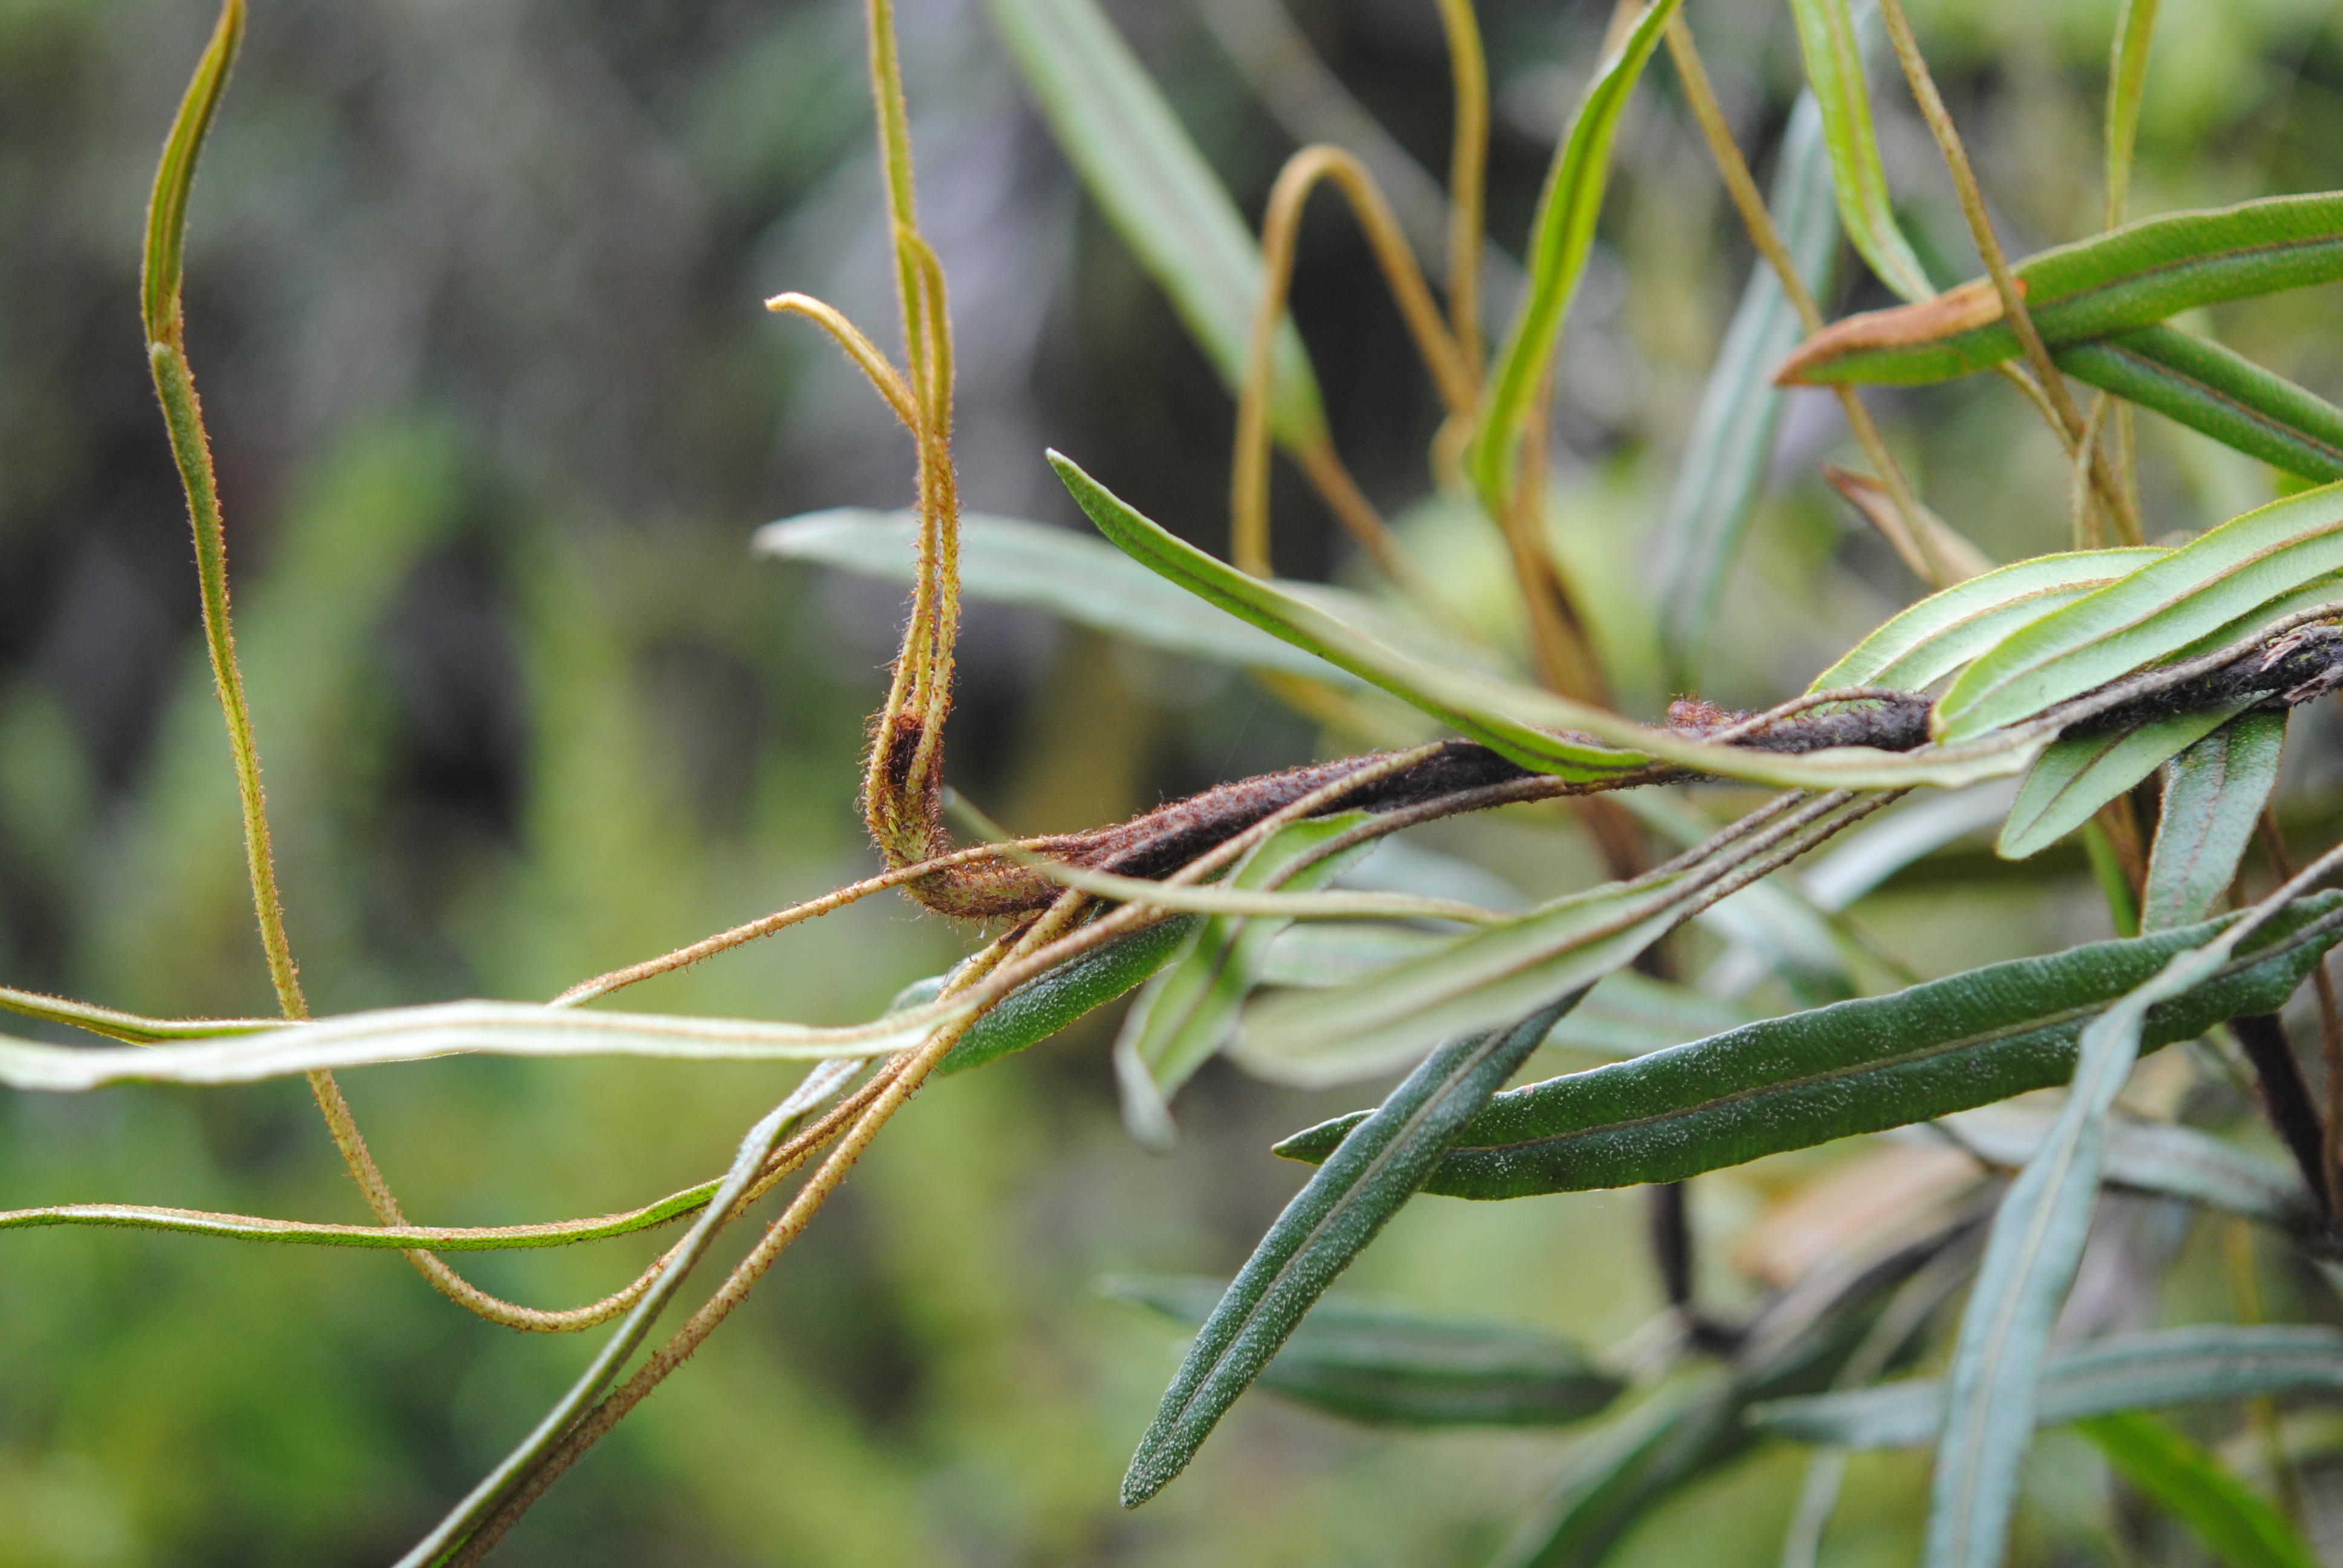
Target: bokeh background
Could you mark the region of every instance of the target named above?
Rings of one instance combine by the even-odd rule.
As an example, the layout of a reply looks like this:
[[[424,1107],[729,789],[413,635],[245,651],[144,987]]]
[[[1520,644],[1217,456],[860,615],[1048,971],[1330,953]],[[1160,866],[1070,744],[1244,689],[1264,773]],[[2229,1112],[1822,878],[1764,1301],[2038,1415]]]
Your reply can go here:
[[[909,445],[823,338],[759,307],[783,287],[820,294],[894,341],[858,7],[848,0],[256,0],[247,47],[195,193],[187,337],[218,453],[238,616],[297,955],[318,1010],[472,995],[531,998],[866,873],[855,763],[900,616],[897,590],[749,557],[755,525],[810,508],[905,502]],[[1251,1396],[1179,1485],[1137,1515],[1114,1509],[1115,1480],[1176,1358],[1177,1332],[1091,1292],[1102,1271],[1231,1271],[1301,1179],[1267,1144],[1373,1091],[1302,1095],[1209,1069],[1182,1102],[1180,1151],[1143,1153],[1118,1125],[1105,1018],[920,1098],[745,1312],[552,1494],[502,1550],[512,1564],[1478,1563],[1558,1471],[1569,1434],[1372,1434]],[[157,1013],[268,1012],[224,740],[204,663],[186,517],[139,350],[136,255],[157,145],[213,16],[206,0],[0,0],[0,977]],[[489,1328],[436,1296],[397,1257],[50,1229],[0,1239],[0,1565],[377,1563],[396,1555],[538,1417],[593,1347]],[[1230,398],[1052,146],[972,0],[903,0],[901,16],[925,220],[950,273],[960,353],[959,463],[970,508],[1074,523],[1040,455],[1054,444],[1189,538],[1223,548]],[[1554,430],[1560,535],[1632,706],[1648,714],[1669,694],[1653,634],[1651,530],[1748,257],[1664,61],[1630,112],[1601,243],[1573,317]],[[708,1175],[789,1079],[780,1070],[473,1061],[349,1073],[346,1085],[409,1213],[447,1225],[516,1222],[623,1208]],[[949,763],[954,784],[1020,831],[1076,828],[1341,745],[1231,674],[1118,647],[1025,611],[970,612]],[[302,1086],[0,1099],[0,1207],[100,1199],[358,1221],[364,1216]],[[2327,0],[2173,1],[2155,46],[2136,212],[2343,184],[2343,45]],[[1950,0],[1913,9],[2017,252],[2097,227],[2099,105],[2113,0]],[[1395,1300],[1619,1342],[1659,1308],[1634,1192],[1490,1206],[1419,1200],[1349,1282]],[[1693,685],[1728,703],[1791,692],[1917,588],[1813,477],[1849,444],[1831,402],[1793,399],[1775,479]],[[1308,226],[1294,297],[1343,451],[1391,513],[1422,501],[1436,407],[1353,229],[1327,206]],[[2032,415],[1989,378],[1879,404],[1931,504],[2000,558],[2056,548],[2067,529],[2064,465]],[[639,993],[652,1007],[842,1021],[954,958],[965,934],[878,900]],[[1886,944],[1927,973],[2105,933],[2077,857],[2052,855],[1992,880],[1974,846],[1925,865],[1858,911]],[[1513,252],[1610,12],[1599,0],[1485,0],[1497,99],[1492,233]],[[1250,216],[1294,142],[1231,54],[1251,0],[1110,6]],[[1449,78],[1429,0],[1298,0],[1292,12],[1339,80],[1423,166],[1445,167]],[[1645,1523],[1622,1562],[1772,1562],[1802,1460],[1765,1448]],[[1797,83],[1788,15],[1765,0],[1694,0],[1689,13],[1762,176]],[[2151,536],[2217,522],[2269,494],[2266,471],[2142,418]],[[2022,1560],[2119,1562],[2120,1512],[2085,1452],[2045,1442]],[[1883,139],[1914,230],[1942,278],[1976,270],[1934,153],[1900,92],[1882,87]],[[2226,312],[2230,342],[2331,396],[2343,377],[2332,290]],[[1916,1459],[1861,1461],[1825,1562],[1906,1561],[1926,1480]],[[1544,896],[1595,875],[1567,828],[1529,819],[1452,826],[1431,839]],[[552,1307],[613,1289],[659,1241],[467,1261],[486,1286]],[[1697,1182],[1704,1292],[1745,1301],[1733,1243],[1811,1156]],[[1279,480],[1279,564],[1303,577],[1356,570],[1292,476]],[[2289,819],[2332,821],[2337,745],[2324,713],[2296,724]],[[1468,591],[1488,545],[1436,506],[1409,525],[1426,558]],[[2273,1265],[2275,1306],[2312,1311]]]

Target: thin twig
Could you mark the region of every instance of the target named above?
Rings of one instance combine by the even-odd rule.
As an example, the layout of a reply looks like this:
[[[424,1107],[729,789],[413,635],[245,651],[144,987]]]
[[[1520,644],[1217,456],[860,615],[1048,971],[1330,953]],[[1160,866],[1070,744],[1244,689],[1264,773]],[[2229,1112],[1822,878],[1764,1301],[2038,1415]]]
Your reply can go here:
[[[2089,465],[2092,481],[2125,544],[2140,543],[2139,524],[2124,491],[2101,456],[2085,443],[2084,421],[2027,309],[2022,287],[1999,243],[1964,146],[1937,90],[1899,0],[1879,0],[1879,8],[1896,55],[1923,117],[1938,144],[1972,234],[2012,328],[2053,415],[2052,425],[2071,455]]]
[[[1668,23],[1664,36],[1695,117],[1728,192],[1755,247],[1772,266],[1809,337],[1823,329],[1823,312],[1795,266],[1766,206],[1713,89],[1689,27],[1680,10]],[[1950,578],[1931,549],[1924,509],[1855,388],[1842,385],[1834,387],[1850,427],[1888,492],[1901,531],[1888,534],[1888,542],[1915,574],[1934,587],[1946,586]]]
[[[1479,317],[1479,288],[1484,224],[1484,190],[1490,116],[1487,65],[1472,0],[1437,0],[1449,52],[1454,103],[1450,182],[1448,284],[1452,333],[1468,377],[1467,410],[1476,399],[1483,347]]]

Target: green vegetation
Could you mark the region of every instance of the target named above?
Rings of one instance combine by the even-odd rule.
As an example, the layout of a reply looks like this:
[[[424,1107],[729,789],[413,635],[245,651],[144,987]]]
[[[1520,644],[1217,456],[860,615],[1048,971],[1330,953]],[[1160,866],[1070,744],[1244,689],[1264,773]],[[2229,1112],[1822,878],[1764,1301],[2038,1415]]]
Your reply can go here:
[[[1433,0],[1371,111],[1282,11],[1197,0],[1218,65],[1164,50],[1188,14],[1111,16],[1093,0],[996,0],[965,16],[815,1],[770,21],[605,10],[346,24],[489,33],[306,99],[287,85],[334,48],[224,0],[154,168],[137,287],[158,454],[123,507],[191,523],[196,588],[126,665],[124,596],[23,595],[31,652],[0,662],[0,1003],[25,1021],[1,1043],[0,1563],[1060,1560],[1492,1563],[2310,1563],[2335,1557],[2343,1444],[2343,1028],[2328,958],[2342,936],[2343,412],[2326,400],[2343,229],[2335,145],[2343,45],[2279,7],[2160,17],[2156,0],[1981,13],[1815,0],[1764,10],[1624,0],[1605,17]],[[448,257],[497,247],[501,186],[464,213],[444,96],[466,89],[522,124],[521,87],[586,76],[652,106],[664,163],[598,239],[623,287],[565,285],[560,222],[511,246],[558,307],[511,358],[487,346],[528,293],[466,298]],[[288,168],[287,149],[334,146],[327,111],[383,116],[452,162],[397,230],[386,196],[313,278],[206,236],[214,198],[265,239],[277,206],[368,179]],[[95,549],[56,520],[108,471],[70,397],[0,370],[0,548]],[[362,354],[277,348],[305,477],[277,498],[250,367],[207,332],[213,268],[327,292]],[[35,5],[0,14],[5,80],[88,57],[151,73],[171,30],[100,50],[106,23]],[[779,283],[753,341],[642,308],[629,267]],[[606,176],[627,112],[550,113],[503,176]],[[67,295],[61,221],[0,257]],[[106,686],[168,667],[166,697],[105,726]],[[55,154],[96,132],[33,95]],[[639,398],[624,377],[673,352],[687,367]],[[1343,195],[1351,228],[1304,221],[1319,184]],[[1322,506],[1272,530],[1287,472]],[[348,1254],[396,1251],[429,1292]]]

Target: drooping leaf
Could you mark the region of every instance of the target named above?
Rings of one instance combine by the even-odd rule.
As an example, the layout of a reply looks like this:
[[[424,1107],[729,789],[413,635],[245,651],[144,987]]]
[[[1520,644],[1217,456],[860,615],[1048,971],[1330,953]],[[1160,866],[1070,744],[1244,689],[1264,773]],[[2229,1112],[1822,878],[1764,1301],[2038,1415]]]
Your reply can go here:
[[[2107,1184],[2198,1203],[2281,1227],[2302,1228],[2316,1223],[2316,1210],[2294,1169],[2262,1158],[2192,1127],[2111,1118],[2107,1130],[2104,1179]],[[1981,1161],[2006,1169],[2022,1168],[2043,1145],[2055,1118],[2010,1104],[1948,1116],[1933,1124]]]
[[[1270,1361],[1318,1297],[1409,1198],[1460,1127],[1471,1119],[1582,993],[1546,1002],[1512,1026],[1455,1040],[1430,1056],[1319,1170],[1280,1215],[1201,1330],[1133,1457],[1121,1487],[1125,1507],[1141,1504],[1178,1475],[1234,1400]]]
[[[2343,409],[2208,338],[2158,326],[2064,347],[2053,357],[2062,370],[2091,385],[2149,408],[2287,472],[2320,483],[2343,478]]]
[[[1458,665],[1433,666],[1366,635],[1314,603],[1267,581],[1247,576],[1176,538],[1122,502],[1060,454],[1049,457],[1074,498],[1112,543],[1182,588],[1373,683],[1526,768],[1574,779],[1606,778],[1648,767],[1654,759],[1721,776],[1795,788],[1888,789],[1926,783],[1950,788],[2020,770],[2042,744],[1999,738],[1974,748],[1906,754],[1848,746],[1794,756],[1696,741],[1633,723],[1614,713]],[[1556,733],[1563,729],[1596,737],[1594,743]]]
[[[1964,665],[2021,628],[2125,577],[2169,552],[2162,548],[2129,548],[2046,555],[2004,567],[1930,595],[1888,620],[1812,682],[1810,692],[1873,685],[1920,691]]]
[[[1110,221],[1169,297],[1188,328],[1232,390],[1243,382],[1249,332],[1265,285],[1259,248],[1238,209],[1145,70],[1092,0],[987,0],[991,22],[1062,151]],[[1300,450],[1322,447],[1328,438],[1322,402],[1304,347],[1289,319],[1272,342],[1270,418],[1279,440]]]
[[[2114,583],[2016,630],[1971,663],[1939,700],[1933,722],[1941,739],[1956,742],[2031,717],[2056,703],[2177,654],[2218,629],[2241,638],[2273,601],[2343,568],[2343,483],[2289,497],[2230,520]]]
[[[1606,1408],[1626,1386],[1564,1339],[1515,1325],[1431,1316],[1331,1293],[1321,1297],[1255,1380],[1260,1387],[1342,1418],[1373,1425],[1437,1427],[1459,1425],[1556,1426],[1579,1422]],[[1201,1327],[1224,1295],[1227,1282],[1182,1276],[1116,1276],[1097,1282],[1101,1293],[1145,1306],[1182,1325]]]
[[[1679,0],[1653,0],[1591,83],[1550,168],[1533,224],[1527,257],[1528,290],[1494,358],[1464,457],[1464,469],[1492,516],[1500,513],[1513,484],[1513,466],[1531,411],[1556,350],[1570,304],[1589,255],[1607,186],[1610,155],[1621,116]]]
[[[2319,1559],[2278,1508],[2224,1468],[2217,1457],[2158,1419],[2130,1413],[2100,1417],[2078,1423],[2078,1430],[2096,1445],[2127,1483],[2181,1521],[2198,1540],[2232,1568],[2320,1568]]]
[[[2015,266],[2036,329],[2052,350],[2156,325],[2192,308],[2343,278],[2343,193],[2326,192],[2254,200],[2226,208],[2164,214],[2026,258]],[[1843,318],[1801,346],[1777,373],[1785,381],[1917,385],[1963,376],[2015,357],[2021,352],[1988,279],[1977,279],[1916,304]]]
[[[2025,859],[2086,824],[2102,806],[2128,791],[2162,765],[2219,728],[2253,699],[2247,698],[2211,708],[2168,715],[2132,728],[2063,736],[2038,758],[2024,781],[1996,843],[1996,853],[2006,859]]]
[[[1791,10],[1795,20],[1808,86],[1817,98],[1841,218],[1854,244],[1880,281],[1906,300],[1925,299],[1936,291],[1896,221],[1874,127],[1863,46],[1855,17],[1846,0],[1793,0]]]
[[[2051,1354],[2043,1370],[2036,1424],[2047,1426],[2122,1412],[2249,1398],[2343,1392],[2343,1331],[2314,1326],[2211,1324],[2111,1335],[2061,1348]],[[1943,1380],[1930,1378],[1762,1403],[1750,1411],[1750,1422],[1776,1435],[1805,1442],[1865,1449],[1918,1448],[1936,1441],[1946,1411]]]
[[[1176,1137],[1167,1104],[1179,1087],[1221,1048],[1234,1030],[1238,1012],[1255,982],[1263,952],[1290,922],[1274,917],[1212,916],[1194,926],[1165,969],[1152,980],[1127,1014],[1113,1051],[1125,1124],[1134,1138],[1150,1148],[1167,1149]],[[1292,823],[1250,851],[1227,879],[1232,887],[1302,891],[1323,886],[1373,849],[1372,842],[1312,859],[1321,847],[1369,819],[1364,812],[1348,812]]]
[[[2178,755],[2167,767],[2161,812],[2148,866],[2141,919],[2143,931],[2162,930],[2199,920],[2213,909],[2235,878],[2240,859],[2277,779],[2288,718],[2284,711],[2246,712]]]
[[[1800,321],[1776,274],[1761,256],[1754,267],[1712,368],[1660,527],[1663,557],[1662,634],[1677,668],[1685,669],[1709,630],[1723,588],[1765,485],[1785,398],[1770,379],[1773,367],[1797,340]],[[1819,111],[1811,92],[1799,95],[1782,141],[1769,203],[1769,212],[1809,293],[1827,297],[1838,244],[1838,226]]]
[[[2043,1144],[2002,1195],[1962,1321],[1946,1380],[1946,1415],[1936,1448],[1923,1555],[1924,1568],[1998,1568],[2004,1558],[2034,1424],[2050,1334],[2073,1283],[2099,1196],[2108,1111],[2141,1052],[2152,1008],[2199,990],[2229,963],[2231,951],[2253,923],[2251,917],[2228,923],[2197,945],[2186,947],[2084,1027],[2077,1042],[2073,1077],[2066,1101]]]
[[[1994,965],[1882,997],[1861,999],[1749,1025],[1715,1038],[1503,1093],[1463,1131],[1425,1183],[1427,1192],[1494,1200],[1677,1181],[1762,1156],[1935,1118],[2065,1081],[2072,1073],[2078,1033],[2089,1020],[2153,977],[2171,957],[2218,934],[2222,921],[2157,936],[2090,944],[2051,956]],[[2304,900],[2260,930],[2243,955],[2202,984],[2150,1010],[2142,1038],[2145,1050],[2192,1037],[2219,1020],[2273,1009],[2293,991],[2319,955],[2343,938],[2343,893]],[[1275,1150],[1286,1158],[1322,1160],[1358,1120],[1355,1113],[1294,1134]]]

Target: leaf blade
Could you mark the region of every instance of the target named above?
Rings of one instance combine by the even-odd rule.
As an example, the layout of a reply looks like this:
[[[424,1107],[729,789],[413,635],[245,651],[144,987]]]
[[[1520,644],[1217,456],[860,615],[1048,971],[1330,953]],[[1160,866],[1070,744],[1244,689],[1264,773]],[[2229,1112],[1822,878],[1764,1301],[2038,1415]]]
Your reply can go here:
[[[1671,658],[1680,670],[1688,668],[1711,622],[1726,578],[1765,485],[1784,403],[1783,394],[1772,383],[1771,369],[1798,339],[1799,318],[1775,271],[1761,259],[1755,264],[1712,368],[1661,523],[1664,557],[1662,635]],[[1795,266],[1811,295],[1828,297],[1839,233],[1819,110],[1810,91],[1799,95],[1782,141],[1768,206]]]
[[[2154,976],[2168,959],[2222,929],[2214,923],[2157,936],[2087,945],[2047,959],[2012,960],[1896,992],[1761,1021],[1703,1041],[1504,1092],[1465,1129],[1424,1183],[1427,1192],[1489,1200],[1672,1181],[1769,1154],[1928,1120],[2066,1081],[2083,1021]],[[2343,938],[2343,894],[2299,901],[2217,979],[2150,1012],[2147,1040],[2158,1045],[2195,1035],[2218,1018],[2269,1009],[2291,992],[2320,952]],[[1357,1119],[1355,1113],[1300,1131],[1275,1147],[1284,1158],[1321,1160]]]
[[[2158,412],[2266,463],[2318,484],[2343,478],[2343,409],[2210,339],[2159,326],[2062,347],[2053,356],[2061,369],[2087,383]]]
[[[2166,716],[2127,729],[2063,736],[2041,754],[2023,782],[1995,848],[2004,859],[2026,859],[2087,823],[2101,807],[2129,790],[2162,765],[2224,725],[2253,698],[2211,708]]]
[[[2114,583],[2025,626],[1971,663],[1939,700],[1933,722],[1941,739],[1960,740],[2032,717],[2046,708],[2187,649],[2206,636],[2227,628],[2248,630],[2261,608],[2343,567],[2343,483],[2288,497],[2232,519]]]
[[[987,0],[994,27],[1064,153],[1105,215],[1161,287],[1230,389],[1242,385],[1250,324],[1265,286],[1259,249],[1236,206],[1138,59],[1091,0]],[[1272,340],[1270,409],[1272,428],[1282,444],[1302,450],[1323,447],[1329,438],[1322,402],[1306,351],[1289,318]]]
[[[1527,260],[1529,286],[1493,361],[1463,464],[1491,515],[1500,516],[1512,487],[1512,469],[1535,396],[1556,351],[1570,304],[1591,247],[1606,186],[1610,153],[1626,102],[1681,0],[1653,0],[1594,78],[1554,157],[1534,219]]]
[[[1457,1128],[1467,1122],[1579,997],[1572,993],[1545,1004],[1511,1026],[1453,1041],[1427,1059],[1311,1180],[1272,1225],[1201,1331],[1130,1462],[1121,1489],[1124,1507],[1136,1507],[1175,1479],[1237,1396],[1269,1362],[1318,1296],[1414,1191]]]
[[[2288,725],[2285,711],[2245,713],[2176,757],[2168,766],[2162,810],[2149,859],[2141,919],[2142,931],[2157,931],[2194,922],[2209,912],[2235,879],[2240,859],[2277,780]]]
[[[2133,1487],[2157,1501],[2233,1568],[2319,1568],[2318,1559],[2277,1508],[2227,1471],[2214,1456],[2159,1420],[2135,1414],[2101,1416],[2077,1426]]]
[[[1792,5],[1808,86],[1818,101],[1841,217],[1849,237],[1879,280],[1908,301],[1926,298],[1936,292],[1898,225],[1873,124],[1864,51],[1856,22],[1845,0],[1793,0]]]

